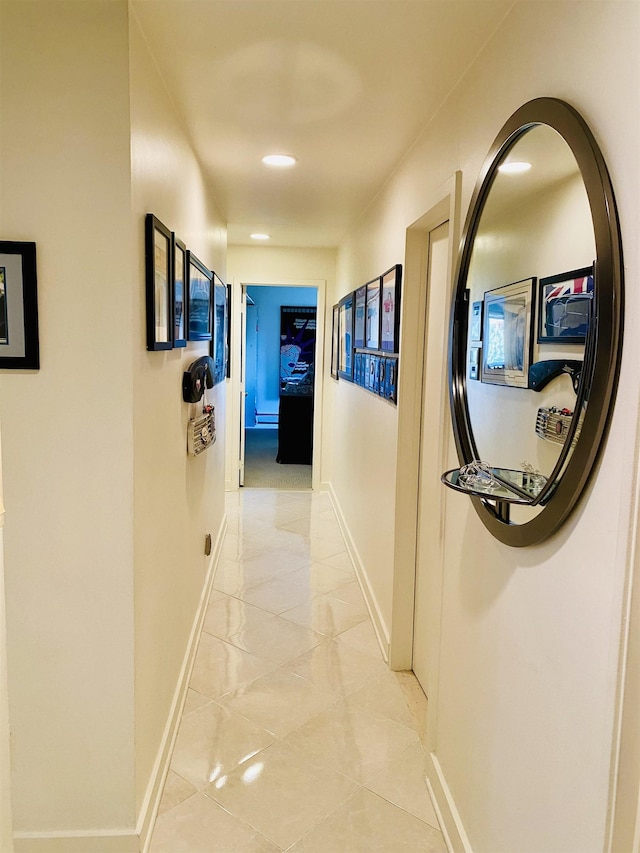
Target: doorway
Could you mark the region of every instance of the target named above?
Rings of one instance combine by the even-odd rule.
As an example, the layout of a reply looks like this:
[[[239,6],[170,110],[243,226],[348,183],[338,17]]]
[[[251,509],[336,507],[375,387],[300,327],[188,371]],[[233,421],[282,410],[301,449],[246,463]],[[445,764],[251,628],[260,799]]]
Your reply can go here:
[[[320,342],[316,338],[318,294],[315,287],[272,285],[245,285],[243,289],[246,302],[244,348],[244,385],[241,396],[244,406],[240,467],[242,484],[246,487],[297,490],[310,490],[312,486],[312,448],[315,363],[321,356]]]

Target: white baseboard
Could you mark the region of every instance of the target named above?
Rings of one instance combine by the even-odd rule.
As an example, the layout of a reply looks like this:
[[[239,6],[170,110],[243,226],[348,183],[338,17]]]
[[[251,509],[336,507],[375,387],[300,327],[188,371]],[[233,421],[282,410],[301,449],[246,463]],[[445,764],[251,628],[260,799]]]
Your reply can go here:
[[[14,833],[13,841],[15,853],[139,853],[140,838],[136,832],[105,832],[98,833]]]
[[[389,659],[389,634],[376,599],[370,584],[365,568],[347,524],[338,499],[331,485],[327,484],[329,493],[348,552],[354,566],[363,595],[384,660],[388,663]]]
[[[200,601],[195,616],[168,718],[149,782],[135,830],[53,833],[13,833],[14,853],[141,853],[148,851],[152,833],[183,709],[196,651],[228,521],[224,515],[209,562]]]
[[[225,513],[222,520],[211,555],[199,604],[195,616],[166,726],[137,823],[137,832],[140,840],[138,849],[143,853],[147,853],[165,782],[169,769],[170,762],[186,697],[197,648],[219,559],[221,554],[224,537],[227,527],[227,518]]]
[[[427,765],[427,774],[426,783],[449,853],[473,853],[472,849],[450,790],[443,773],[441,766],[435,753],[431,752],[428,756]]]

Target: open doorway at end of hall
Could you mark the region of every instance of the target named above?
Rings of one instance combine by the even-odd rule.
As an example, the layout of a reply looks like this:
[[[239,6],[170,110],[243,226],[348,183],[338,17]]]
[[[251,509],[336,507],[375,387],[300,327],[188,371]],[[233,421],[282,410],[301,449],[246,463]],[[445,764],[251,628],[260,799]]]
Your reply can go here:
[[[317,289],[310,287],[295,287],[250,285],[245,288],[246,295],[244,416],[242,420],[244,432],[244,454],[241,485],[246,487],[297,490],[310,490],[312,485],[312,451],[316,334]]]

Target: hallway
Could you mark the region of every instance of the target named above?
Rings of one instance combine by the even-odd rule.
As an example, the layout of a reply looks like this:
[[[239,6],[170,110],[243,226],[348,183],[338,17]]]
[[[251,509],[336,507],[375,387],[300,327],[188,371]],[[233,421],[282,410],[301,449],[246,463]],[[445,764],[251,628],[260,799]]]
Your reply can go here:
[[[231,853],[281,851],[412,853],[443,853],[446,849],[424,782],[424,754],[418,733],[425,720],[425,701],[412,673],[391,673],[385,665],[329,497],[322,493],[243,489],[226,495],[228,526],[151,847],[149,853]]]

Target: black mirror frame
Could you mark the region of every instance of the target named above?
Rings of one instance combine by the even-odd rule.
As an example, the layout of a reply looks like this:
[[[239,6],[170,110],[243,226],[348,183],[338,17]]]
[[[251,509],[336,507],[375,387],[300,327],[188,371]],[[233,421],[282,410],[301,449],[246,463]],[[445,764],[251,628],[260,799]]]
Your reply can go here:
[[[557,531],[577,504],[593,471],[604,443],[615,399],[622,351],[624,300],[622,246],[613,190],[603,156],[587,125],[574,108],[559,99],[541,98],[529,102],[515,112],[500,131],[486,159],[472,198],[460,245],[449,336],[449,381],[451,409],[456,446],[461,465],[467,464],[478,457],[470,421],[466,391],[466,362],[468,306],[465,289],[474,242],[484,205],[502,158],[521,136],[536,125],[546,125],[557,131],[570,147],[576,159],[585,185],[592,217],[596,244],[594,313],[585,348],[585,366],[575,412],[588,393],[588,402],[580,435],[570,455],[568,442],[556,468],[565,470],[537,517],[521,524],[510,524],[505,507],[477,497],[470,498],[480,518],[491,534],[507,545],[521,547],[539,544]]]

